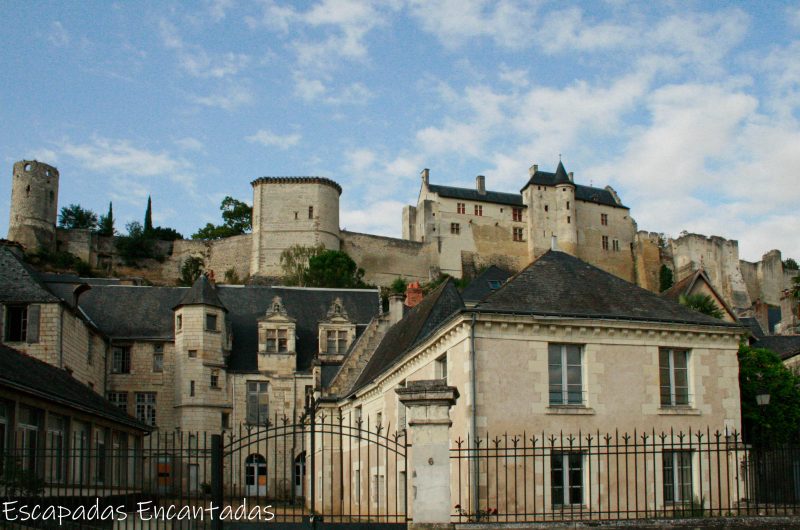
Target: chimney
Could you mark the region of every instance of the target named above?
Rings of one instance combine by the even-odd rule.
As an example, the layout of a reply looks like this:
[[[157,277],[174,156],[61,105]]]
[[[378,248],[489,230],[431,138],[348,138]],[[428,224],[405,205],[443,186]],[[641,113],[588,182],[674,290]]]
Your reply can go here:
[[[529,169],[529,176],[531,176],[532,177],[537,171],[538,173],[538,164],[533,164]]]
[[[428,187],[429,181],[429,170],[430,169],[426,168],[421,171],[421,177],[424,185]]]
[[[404,301],[405,295],[401,293],[393,293],[388,296],[389,304],[389,313],[388,311],[390,326],[398,322],[403,318],[404,310]]]
[[[559,249],[558,245],[557,236],[552,234],[551,239],[551,250],[554,251],[558,251]]]
[[[420,286],[419,282],[415,281],[407,285],[405,305],[411,308],[415,306],[421,302],[424,297],[422,289]]]
[[[568,175],[568,179],[569,177],[570,182],[574,182],[574,172],[569,172]]]
[[[485,176],[483,175],[478,175],[476,178],[476,189],[479,194],[484,195],[485,195],[486,191],[485,184]]]

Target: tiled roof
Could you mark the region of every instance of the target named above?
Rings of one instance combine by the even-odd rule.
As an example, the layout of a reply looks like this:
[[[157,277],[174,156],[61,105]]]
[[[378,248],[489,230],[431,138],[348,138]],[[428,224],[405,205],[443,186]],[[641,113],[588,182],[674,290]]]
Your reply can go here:
[[[502,287],[476,306],[477,311],[494,311],[582,318],[594,318],[681,323],[720,326],[736,326],[692,310],[621,279],[568,254],[557,251],[549,251],[512,278]]]
[[[586,202],[592,202],[614,207],[628,209],[624,205],[617,203],[613,194],[607,189],[593,187],[572,183],[575,187],[575,199]],[[528,186],[533,185],[555,186],[557,184],[570,183],[569,178],[564,179],[565,171],[561,175],[557,169],[556,173],[540,171],[536,171],[522,189],[523,192]],[[563,165],[559,162],[559,169],[563,171]]]
[[[477,303],[496,290],[513,274],[499,267],[492,265],[482,272],[474,279],[473,279],[461,293],[461,297],[465,303]]]
[[[83,412],[91,414],[144,431],[150,428],[127,414],[93,390],[79,382],[65,371],[6,346],[0,344],[0,386],[7,386],[17,391],[31,394],[46,400],[58,403]]]
[[[366,385],[401,359],[406,352],[421,342],[450,317],[464,308],[464,304],[452,280],[448,279],[406,313],[403,318],[388,330],[353,386],[351,393],[356,391]]]
[[[662,297],[679,303],[682,295],[690,295],[693,288],[698,280],[702,280],[714,295],[714,304],[721,303],[722,307],[718,308],[728,313],[733,320],[737,316],[724,299],[714,287],[705,271],[702,268],[678,282],[668,289],[659,294]]]
[[[0,246],[0,302],[39,303],[54,303],[59,302],[59,298],[52,294],[40,281],[38,273],[29,266],[13,251],[7,246]]]
[[[221,308],[227,311],[227,309],[220,300],[214,285],[210,282],[205,274],[200,274],[190,289],[185,293],[176,307],[191,305],[204,305]]]
[[[800,335],[774,335],[772,336],[766,336],[758,339],[752,346],[758,348],[763,348],[768,349],[778,354],[783,361],[800,354]]]
[[[739,322],[744,326],[749,329],[751,335],[755,338],[759,338],[764,337],[764,333],[758,320],[754,317],[740,317]]]
[[[489,191],[487,190],[484,194],[480,194],[476,189],[455,187],[429,184],[428,187],[429,191],[436,193],[441,197],[453,198],[476,202],[485,202],[515,206],[524,207],[521,194],[517,194]]]

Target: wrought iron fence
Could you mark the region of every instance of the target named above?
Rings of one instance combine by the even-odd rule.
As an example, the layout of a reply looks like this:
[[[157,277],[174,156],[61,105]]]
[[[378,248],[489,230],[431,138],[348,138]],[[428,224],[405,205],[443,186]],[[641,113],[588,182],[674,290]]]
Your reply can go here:
[[[495,522],[577,521],[774,514],[787,515],[800,513],[800,447],[790,446],[757,449],[743,443],[738,434],[706,431],[662,432],[547,434],[491,435],[456,440],[451,450],[451,482],[456,500],[451,519],[457,523],[484,521]]]

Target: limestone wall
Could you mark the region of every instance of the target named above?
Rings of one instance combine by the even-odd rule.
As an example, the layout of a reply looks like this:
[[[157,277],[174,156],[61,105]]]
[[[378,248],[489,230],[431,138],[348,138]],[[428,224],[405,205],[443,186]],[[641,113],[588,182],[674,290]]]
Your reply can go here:
[[[611,207],[604,205],[583,201],[576,201],[576,211],[578,235],[577,257],[630,282],[635,281],[634,260],[634,244],[636,232],[636,226],[627,209]],[[609,248],[603,248],[603,235],[607,238]],[[604,225],[601,221],[603,214],[608,222]]]
[[[244,234],[218,240],[177,240],[173,242],[170,255],[161,266],[161,273],[166,283],[173,283],[180,278],[180,271],[183,264],[189,257],[199,257],[203,259],[205,271],[214,271],[216,281],[220,283],[224,282],[226,271],[233,269],[243,282],[250,274],[250,261],[252,249],[252,234]]]
[[[662,262],[661,251],[661,236],[655,232],[638,231],[635,237],[634,246],[634,265],[635,283],[641,287],[657,293],[660,289],[660,270]]]
[[[386,286],[399,277],[403,277],[409,280],[427,281],[438,274],[434,250],[430,244],[352,232],[341,231],[342,248],[356,263],[366,271],[365,282]]]
[[[51,250],[55,250],[55,228],[58,210],[57,206],[58,200],[59,174],[55,167],[36,161],[23,160],[13,165],[10,217],[8,232],[8,239],[22,244],[28,252],[35,252],[41,247]]]

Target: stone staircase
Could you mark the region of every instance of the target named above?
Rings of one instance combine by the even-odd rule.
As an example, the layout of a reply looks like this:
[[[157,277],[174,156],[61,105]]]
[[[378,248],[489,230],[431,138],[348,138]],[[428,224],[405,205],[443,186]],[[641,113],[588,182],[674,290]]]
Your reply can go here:
[[[328,396],[341,396],[350,390],[363,371],[375,350],[391,325],[388,315],[378,315],[372,319],[365,330],[357,340],[353,348],[328,388],[323,392]]]

